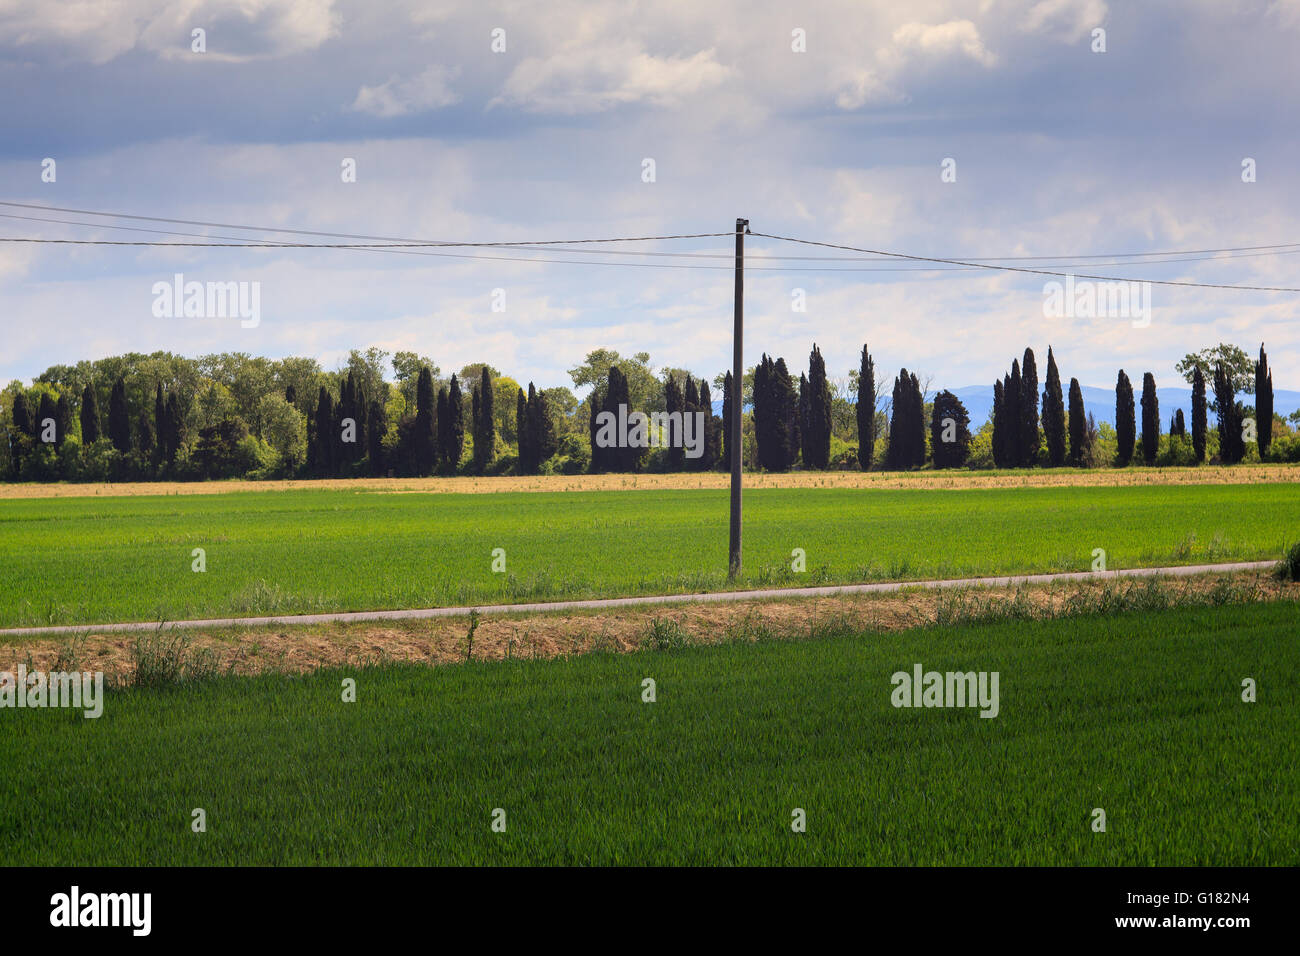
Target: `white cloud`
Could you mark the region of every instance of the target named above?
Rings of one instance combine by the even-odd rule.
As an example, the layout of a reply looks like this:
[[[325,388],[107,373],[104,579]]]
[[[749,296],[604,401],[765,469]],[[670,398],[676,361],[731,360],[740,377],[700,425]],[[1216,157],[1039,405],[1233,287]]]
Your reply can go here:
[[[912,22],[899,27],[893,35],[893,43],[899,50],[918,53],[928,56],[948,57],[957,54],[964,55],[986,67],[997,65],[998,57],[986,48],[974,23],[969,20],[954,20],[942,24],[928,25]]]
[[[1092,29],[1101,26],[1108,15],[1108,7],[1104,0],[1039,0],[1025,12],[1021,27],[1023,32],[1057,34],[1063,42],[1072,43],[1089,34]]]
[[[455,103],[460,99],[450,88],[449,81],[459,75],[459,68],[448,68],[435,65],[412,77],[404,78],[393,76],[380,85],[361,87],[349,109],[384,118],[400,116],[444,107]]]
[[[109,0],[104,2],[54,3],[43,0],[19,0],[5,5],[5,15],[0,21],[0,43],[19,47],[49,45],[73,59],[83,58],[99,66],[139,47],[169,59],[191,56],[191,30],[202,27],[207,33],[207,57],[213,61],[242,62],[279,57],[315,49],[337,34],[340,18],[333,8],[333,0],[242,0],[238,3],[206,0]]]
[[[517,66],[506,81],[503,92],[493,103],[518,104],[531,111],[570,114],[600,112],[615,106],[642,102],[661,107],[682,105],[688,97],[721,84],[732,75],[733,70],[716,62],[714,48],[701,50],[689,56],[665,57],[651,55],[631,41],[613,42],[598,41],[581,47],[567,48],[547,58],[528,58]]]

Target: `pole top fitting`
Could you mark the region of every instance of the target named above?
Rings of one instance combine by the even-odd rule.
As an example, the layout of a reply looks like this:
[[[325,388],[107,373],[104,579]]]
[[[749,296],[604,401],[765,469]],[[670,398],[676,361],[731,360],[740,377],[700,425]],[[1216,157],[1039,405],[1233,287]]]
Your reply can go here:
[[[747,234],[750,232],[749,228],[749,220],[745,219],[737,218],[736,223],[736,231],[741,232],[742,231]]]

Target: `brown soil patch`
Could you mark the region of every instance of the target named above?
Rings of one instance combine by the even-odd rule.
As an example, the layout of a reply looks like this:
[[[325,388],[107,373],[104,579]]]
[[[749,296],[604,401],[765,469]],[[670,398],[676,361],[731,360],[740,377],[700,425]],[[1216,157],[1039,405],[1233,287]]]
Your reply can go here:
[[[722,489],[729,487],[729,475],[721,473],[693,474],[619,474],[555,476],[380,478],[261,481],[11,484],[0,486],[0,498],[26,498],[217,494],[235,492],[327,489],[374,493],[467,493]],[[914,472],[802,472],[745,475],[746,488],[804,488],[967,489],[1024,487],[1173,485],[1178,484],[1232,484],[1300,482],[1300,463],[1182,468],[1134,468],[1085,471],[1066,469],[1025,472],[972,471]]]
[[[1300,589],[1254,571],[1183,578],[1104,580],[1012,587],[939,590],[920,589],[886,593],[719,603],[711,602],[623,608],[613,611],[483,616],[474,632],[472,654],[474,659],[547,658],[603,650],[624,652],[655,644],[654,625],[680,628],[692,643],[709,644],[731,639],[788,638],[849,631],[890,632],[947,621],[973,619],[1016,601],[1021,612],[1041,617],[1058,616],[1094,606],[1104,594],[1156,586],[1172,600],[1202,602],[1216,589],[1230,589],[1234,600],[1300,600]],[[164,640],[188,639],[191,651],[210,655],[222,674],[299,673],[320,668],[411,662],[438,665],[465,661],[468,618],[442,618],[425,620],[168,631],[161,635]],[[90,635],[84,637],[18,638],[0,646],[0,671],[12,671],[24,661],[31,670],[102,670],[110,680],[129,678],[133,670],[132,648],[140,634]]]

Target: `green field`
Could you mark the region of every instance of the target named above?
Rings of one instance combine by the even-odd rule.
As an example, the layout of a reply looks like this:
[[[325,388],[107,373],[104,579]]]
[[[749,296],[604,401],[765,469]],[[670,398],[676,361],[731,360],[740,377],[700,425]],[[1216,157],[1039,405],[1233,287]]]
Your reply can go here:
[[[822,864],[1294,864],[1300,845],[1300,664],[1293,602],[861,634],[538,660],[324,672],[302,677],[223,678],[186,687],[111,691],[98,721],[65,711],[0,710],[0,834],[9,864],[817,863]],[[919,662],[927,669],[1000,672],[999,716],[987,720],[971,709],[894,709],[889,675]],[[1241,702],[1241,678],[1257,680],[1258,703]],[[340,701],[344,676],[357,678],[357,703]],[[190,832],[194,807],[207,813],[207,833]],[[790,831],[794,807],[807,811],[807,832]],[[1097,806],[1108,814],[1105,834],[1089,826]],[[658,684],[655,703],[640,699],[646,676]],[[506,811],[504,834],[489,828],[496,807]]]
[[[0,502],[0,626],[400,608],[713,590],[726,587],[727,493],[721,490],[460,494],[396,494],[315,490],[183,496],[9,500]],[[762,489],[745,494],[745,587],[1088,570],[1094,548],[1106,549],[1109,568],[1276,558],[1300,530],[1300,484],[977,489],[973,490]],[[795,574],[788,569],[795,547],[806,551],[807,573]],[[206,551],[206,573],[191,571],[193,548]],[[492,573],[492,551],[505,549],[506,573]]]

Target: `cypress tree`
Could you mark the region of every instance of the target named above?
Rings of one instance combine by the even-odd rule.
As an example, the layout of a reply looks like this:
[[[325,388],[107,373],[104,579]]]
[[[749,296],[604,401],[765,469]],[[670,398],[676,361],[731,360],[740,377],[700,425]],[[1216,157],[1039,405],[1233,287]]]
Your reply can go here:
[[[476,411],[474,425],[474,460],[476,471],[484,472],[492,461],[495,446],[494,389],[491,377],[485,364],[481,371],[480,381],[476,390]]]
[[[776,410],[774,421],[776,431],[777,471],[788,471],[798,456],[801,444],[798,413],[798,391],[783,358],[778,358],[774,364],[771,382],[773,400]]]
[[[722,457],[724,468],[729,470],[731,466],[733,450],[733,441],[731,433],[733,412],[733,383],[732,374],[729,370],[724,376],[723,393],[722,426]]]
[[[1264,459],[1271,445],[1274,408],[1274,400],[1272,378],[1263,344],[1261,343],[1259,359],[1256,364],[1255,378],[1257,441],[1260,458]]]
[[[805,466],[818,469],[826,469],[829,465],[832,424],[832,402],[824,359],[818,346],[814,343],[809,359],[809,370],[807,378],[807,387],[810,391],[808,399],[807,420],[802,430],[810,433],[803,438]]]
[[[1142,409],[1142,444],[1144,461],[1149,466],[1154,465],[1158,454],[1160,431],[1161,426],[1155,382],[1152,373],[1148,372],[1144,374],[1141,403]]]
[[[811,420],[811,389],[806,375],[801,372],[798,388],[798,418],[800,425],[800,458],[805,468],[811,468],[814,455],[810,443],[814,426]]]
[[[892,469],[907,469],[924,463],[924,422],[919,383],[915,375],[903,368],[895,380],[893,389],[887,464]]]
[[[995,381],[992,417],[993,424],[992,439],[992,452],[995,468],[1007,468],[1006,442],[1006,429],[1005,387],[1003,381]]]
[[[1170,434],[1185,438],[1186,436],[1186,427],[1183,409],[1178,408],[1171,422]]]
[[[160,459],[165,457],[166,433],[166,408],[161,380],[156,384],[154,414],[154,419],[157,438],[157,445]]]
[[[1077,378],[1072,378],[1070,383],[1069,396],[1069,461],[1072,467],[1083,467],[1086,439],[1086,423],[1084,415],[1084,404],[1080,385]]]
[[[534,384],[530,381],[526,406],[526,416],[530,448],[535,456],[535,467],[539,467],[556,454],[558,442],[550,415],[545,395],[536,390]]]
[[[1121,369],[1118,373],[1116,391],[1116,429],[1118,442],[1117,462],[1120,467],[1127,466],[1131,461],[1134,449],[1136,433],[1134,394],[1131,383],[1125,372]]]
[[[449,473],[454,473],[458,470],[464,447],[464,405],[463,394],[457,377],[453,372],[448,391],[447,407],[450,420],[448,431],[448,449],[443,464]]]
[[[413,439],[414,462],[417,474],[423,476],[432,474],[436,470],[439,439],[442,433],[445,401],[445,390],[440,391],[436,398],[431,371],[427,366],[422,366],[417,376],[415,427]]]
[[[952,392],[944,390],[936,395],[933,404],[930,430],[931,434],[931,454],[935,469],[959,467],[965,463],[969,452],[970,435],[969,426],[969,415],[963,403]]]
[[[1021,369],[1021,386],[1019,406],[1020,434],[1018,452],[1018,462],[1021,467],[1033,467],[1037,462],[1037,455],[1042,442],[1039,432],[1038,399],[1038,382],[1035,358],[1032,349],[1026,348]]]
[[[1196,463],[1205,462],[1206,452],[1207,424],[1207,409],[1205,380],[1201,369],[1198,365],[1194,370],[1192,397],[1192,441]]]
[[[163,453],[168,463],[174,463],[183,442],[184,436],[183,422],[176,393],[174,391],[167,395],[165,406],[165,430],[159,438],[160,443],[163,447]]]
[[[53,398],[46,392],[42,392],[36,417],[37,435],[43,440],[47,419],[54,422],[54,443],[57,447],[60,440],[57,409]]]
[[[383,445],[383,438],[387,431],[387,413],[385,408],[379,401],[370,401],[368,410],[367,433],[368,442],[367,455],[372,476],[380,476],[385,473],[387,463],[385,459]]]
[[[1023,436],[1023,415],[1022,411],[1023,389],[1023,378],[1018,360],[1013,359],[1012,371],[1004,384],[1004,404],[1007,410],[1007,451],[1010,467],[1020,467],[1023,461],[1021,450],[1021,443]]]
[[[320,386],[315,416],[315,466],[321,475],[330,475],[335,465],[334,453],[333,428],[334,411],[332,398],[325,387]]]
[[[858,434],[858,458],[860,466],[863,471],[869,470],[873,460],[875,436],[875,413],[876,397],[874,375],[874,361],[869,353],[867,344],[863,345],[861,352],[857,394],[856,415]]]
[[[517,390],[516,407],[516,432],[518,440],[518,456],[519,470],[524,473],[530,473],[532,469],[532,461],[529,440],[527,412],[527,402],[524,391],[521,387]],[[595,461],[595,448],[591,460]]]
[[[129,452],[131,444],[129,418],[125,389],[124,379],[119,377],[113,386],[110,398],[109,425],[109,435],[115,448],[120,452],[125,453]]]
[[[100,438],[100,419],[97,401],[96,392],[92,384],[88,384],[83,391],[80,413],[83,445],[91,445]]]
[[[60,395],[56,407],[56,445],[60,447],[67,436],[71,433],[72,425],[72,413],[71,406],[66,393]]]
[[[680,417],[685,412],[682,392],[673,374],[670,373],[664,386],[666,411],[669,415],[668,435],[663,437],[667,440],[668,450],[668,470],[676,472],[684,470],[684,449],[682,445],[682,437],[681,426],[673,426],[671,416],[675,413]]]
[[[35,429],[26,395],[23,391],[18,391],[13,401],[13,416],[15,428],[21,434],[32,438],[35,434]]]
[[[155,448],[155,429],[148,413],[142,410],[139,416],[137,434],[138,450],[147,458],[151,456]]]
[[[1046,380],[1042,403],[1042,425],[1047,448],[1050,467],[1059,467],[1065,463],[1066,453],[1066,431],[1065,412],[1060,379],[1052,348],[1049,346]]]
[[[769,385],[769,372],[770,360],[764,352],[754,372],[752,416],[758,466],[762,469],[773,470],[771,463],[773,458],[772,447],[774,441],[771,420]]]
[[[703,454],[697,461],[696,470],[711,470],[716,466],[718,455],[716,418],[712,410],[712,401],[707,380],[702,378],[699,383],[699,389],[697,401],[699,410],[703,415],[704,430],[703,441]]]
[[[1241,425],[1241,416],[1235,400],[1235,389],[1229,372],[1220,362],[1215,368],[1214,387],[1215,399],[1218,410],[1218,428],[1220,439],[1220,459],[1223,464],[1235,464],[1241,461],[1244,456],[1244,442]]]

